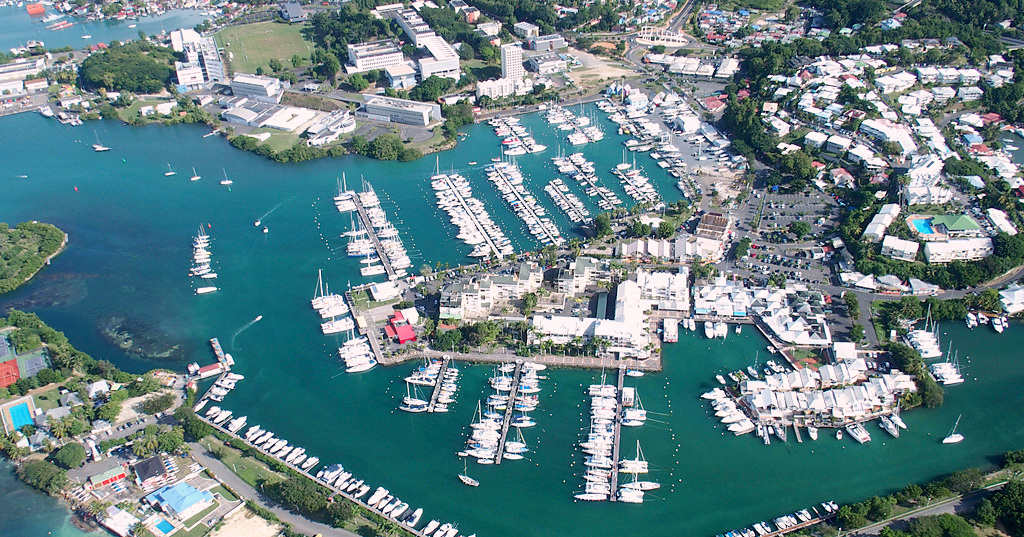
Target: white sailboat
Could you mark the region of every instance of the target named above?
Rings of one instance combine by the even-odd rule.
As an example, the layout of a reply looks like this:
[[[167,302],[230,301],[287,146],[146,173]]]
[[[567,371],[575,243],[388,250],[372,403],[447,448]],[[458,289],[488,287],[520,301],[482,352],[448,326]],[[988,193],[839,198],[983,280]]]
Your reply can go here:
[[[201,177],[196,171],[194,166],[192,169],[194,174],[190,177],[190,181],[195,181],[199,180]]]
[[[94,130],[94,134],[96,135],[96,143],[92,145],[94,151],[99,152],[103,152],[108,151],[111,149],[103,145],[97,133]]]
[[[229,185],[233,184],[233,180],[229,179],[226,173],[226,170],[223,170],[224,176],[224,180],[223,178],[220,182],[221,185]]]
[[[464,460],[464,472],[458,475],[461,482],[469,486],[475,487],[479,486],[479,481],[467,475],[468,474],[467,467],[465,459]]]
[[[172,176],[176,175],[176,172],[172,169],[170,164],[168,163],[167,162],[168,170],[168,171],[164,173],[164,176]]]
[[[956,431],[960,420],[963,415],[957,417],[957,419],[953,427],[950,432],[942,441],[942,443],[947,444],[951,444],[958,443],[964,440],[964,436]]]

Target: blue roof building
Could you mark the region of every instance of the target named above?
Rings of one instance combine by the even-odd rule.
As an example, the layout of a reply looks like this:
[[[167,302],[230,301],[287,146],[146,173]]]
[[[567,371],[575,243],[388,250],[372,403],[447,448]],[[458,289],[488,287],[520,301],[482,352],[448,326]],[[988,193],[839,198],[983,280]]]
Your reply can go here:
[[[166,513],[184,520],[198,513],[213,503],[214,499],[213,495],[207,491],[200,491],[185,482],[181,482],[172,486],[165,486],[146,496],[146,500]]]

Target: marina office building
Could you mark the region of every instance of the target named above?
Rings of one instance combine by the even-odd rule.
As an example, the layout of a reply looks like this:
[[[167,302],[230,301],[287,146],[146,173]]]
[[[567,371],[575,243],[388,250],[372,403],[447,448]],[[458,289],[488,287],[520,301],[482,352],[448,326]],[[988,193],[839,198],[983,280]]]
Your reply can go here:
[[[426,126],[433,120],[441,121],[441,107],[435,103],[426,103],[374,95],[364,94],[365,101],[362,110],[356,114],[373,119],[422,126]]]

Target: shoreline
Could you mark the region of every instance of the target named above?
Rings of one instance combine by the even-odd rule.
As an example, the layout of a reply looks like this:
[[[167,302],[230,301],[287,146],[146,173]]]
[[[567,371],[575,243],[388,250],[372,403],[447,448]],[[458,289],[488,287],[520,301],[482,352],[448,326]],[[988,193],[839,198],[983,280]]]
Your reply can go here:
[[[69,235],[61,230],[64,236],[58,249],[53,253],[43,259],[43,264],[36,270],[11,290],[12,291],[16,290],[29,282],[40,272],[46,267],[50,265],[51,260],[64,251],[69,241]],[[60,230],[55,225],[54,228]]]

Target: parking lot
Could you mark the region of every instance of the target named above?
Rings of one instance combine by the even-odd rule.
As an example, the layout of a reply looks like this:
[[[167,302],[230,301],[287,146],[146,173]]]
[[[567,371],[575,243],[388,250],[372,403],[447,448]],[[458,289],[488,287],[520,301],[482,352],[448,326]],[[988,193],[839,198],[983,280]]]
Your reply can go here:
[[[763,203],[760,208],[760,218],[757,222],[757,229],[762,231],[785,230],[794,222],[799,221],[805,222],[811,226],[810,235],[815,235],[827,229],[834,229],[839,223],[840,208],[837,201],[827,194],[819,191],[791,194],[765,193]]]

